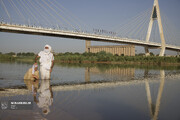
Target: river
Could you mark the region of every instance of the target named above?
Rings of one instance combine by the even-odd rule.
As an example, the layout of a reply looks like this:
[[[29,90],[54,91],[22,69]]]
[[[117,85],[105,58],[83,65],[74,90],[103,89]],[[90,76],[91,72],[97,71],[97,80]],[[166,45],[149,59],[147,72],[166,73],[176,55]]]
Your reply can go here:
[[[30,67],[32,67],[32,63],[12,62],[0,62],[0,100],[1,104],[0,115],[0,120],[17,120],[21,119],[32,120],[39,120],[43,119],[52,120],[56,120],[60,119],[65,120],[138,120],[178,120],[180,119],[180,103],[179,105],[180,97],[180,67],[176,66],[172,67],[144,66],[132,65],[92,64],[80,64],[56,63],[51,74],[51,80],[38,80],[34,82],[33,81],[23,80],[23,76]],[[5,109],[2,106],[3,103],[7,103],[9,101],[25,101],[23,100],[32,101],[32,109],[24,110],[26,109],[14,110],[9,108]],[[46,93],[42,93],[42,88],[46,87]],[[46,100],[41,96],[46,96]]]

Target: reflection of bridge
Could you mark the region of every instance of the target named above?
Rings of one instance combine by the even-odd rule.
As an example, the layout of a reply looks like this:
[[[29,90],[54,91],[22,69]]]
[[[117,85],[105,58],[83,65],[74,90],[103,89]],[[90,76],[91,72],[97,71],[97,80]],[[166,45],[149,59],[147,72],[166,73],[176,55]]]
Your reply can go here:
[[[149,27],[148,28],[146,37],[146,41],[145,41],[138,39],[132,39],[124,37],[110,36],[100,35],[91,33],[80,32],[76,32],[58,29],[49,28],[51,29],[40,27],[34,27],[27,25],[20,25],[10,24],[3,22],[1,22],[0,27],[0,31],[3,32],[21,33],[25,34],[42,35],[47,36],[60,37],[76,39],[82,40],[99,41],[117,43],[130,44],[140,46],[146,47],[145,48],[146,55],[149,55],[149,48],[160,48],[161,50],[159,55],[164,57],[165,49],[170,50],[176,51],[180,51],[180,46],[170,45],[171,44],[166,44],[163,31],[163,27],[161,21],[160,11],[159,7],[158,0],[154,0],[154,3],[150,19]],[[157,20],[159,28],[161,43],[151,42],[149,41],[150,39],[151,34],[154,20]],[[11,20],[11,18],[8,12],[7,11],[6,7],[5,7],[5,11],[6,11],[9,17]],[[22,14],[18,8],[16,8],[18,12],[18,14]],[[47,1],[42,1],[47,5],[49,5],[45,2]],[[50,5],[50,8],[54,10]],[[3,3],[3,6],[5,6],[5,5]],[[35,18],[33,14],[32,16]],[[57,14],[56,10],[55,13]]]

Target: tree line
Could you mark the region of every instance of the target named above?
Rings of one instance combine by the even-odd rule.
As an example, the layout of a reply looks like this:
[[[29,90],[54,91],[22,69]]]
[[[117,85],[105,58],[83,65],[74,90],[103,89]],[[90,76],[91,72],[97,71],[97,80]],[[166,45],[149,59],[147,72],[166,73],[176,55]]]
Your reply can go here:
[[[21,52],[17,53],[13,52],[5,53],[4,54],[1,52],[0,51],[1,56],[3,54],[4,55],[17,56],[35,56],[35,53],[31,52]]]
[[[54,53],[55,59],[55,61],[69,62],[73,61],[81,63],[82,62],[138,62],[149,63],[147,62],[154,63],[159,63],[163,62],[174,63],[180,63],[180,58],[179,56],[173,57],[169,57],[163,56],[165,57],[155,56],[155,55],[151,53],[149,57],[144,56],[144,54],[140,53],[141,54],[136,54],[136,56],[124,56],[123,54],[119,56],[120,55],[114,55],[110,53],[104,52],[106,51],[100,51],[102,52],[94,53],[86,53],[88,52],[80,53],[76,52],[76,53],[69,52],[63,53]],[[23,53],[25,52],[20,53],[17,53],[17,54],[13,52],[2,54],[0,51],[0,59],[7,60],[11,60],[22,59],[20,60],[25,59],[23,60],[31,59],[33,60],[36,55],[35,53],[31,52]]]
[[[169,57],[163,56],[165,57],[155,56],[155,55],[151,53],[149,57],[144,56],[144,54],[136,54],[136,56],[124,56],[123,54],[120,56],[111,54],[104,51],[100,51],[102,52],[94,53],[86,53],[88,52],[81,53],[68,53],[70,52],[64,53],[60,53],[55,56],[55,60],[66,61],[74,61],[81,62],[85,61],[96,62],[142,62],[146,63],[147,62],[156,63],[165,62],[176,63],[180,63],[180,57],[176,56],[177,57]]]

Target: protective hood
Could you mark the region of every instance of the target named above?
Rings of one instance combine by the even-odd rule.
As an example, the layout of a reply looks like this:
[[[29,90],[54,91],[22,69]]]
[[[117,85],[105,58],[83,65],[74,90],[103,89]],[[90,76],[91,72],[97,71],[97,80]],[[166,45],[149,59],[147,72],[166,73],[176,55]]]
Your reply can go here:
[[[44,50],[45,53],[48,54],[50,53],[52,48],[51,47],[50,45],[45,45]],[[45,49],[45,47],[48,47],[48,49]]]

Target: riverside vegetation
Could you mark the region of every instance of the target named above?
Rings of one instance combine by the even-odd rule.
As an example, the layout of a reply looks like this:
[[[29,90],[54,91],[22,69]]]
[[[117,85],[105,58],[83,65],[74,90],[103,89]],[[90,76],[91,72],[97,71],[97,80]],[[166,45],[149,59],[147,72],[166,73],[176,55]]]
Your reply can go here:
[[[139,54],[135,56],[127,56],[121,55],[121,56],[110,54],[112,53],[107,53],[104,51],[100,51],[102,52],[94,53],[85,53],[87,52],[81,53],[72,53],[68,52],[64,53],[59,53],[55,54],[55,60],[56,62],[75,63],[120,63],[139,64],[168,64],[166,63],[175,64],[179,64],[180,66],[180,58],[179,56],[173,57],[164,57],[154,56],[152,53],[151,56],[146,57],[141,54]],[[16,61],[20,61],[33,62],[34,58],[35,58],[35,54],[31,52],[23,53],[18,53],[16,54],[12,52],[4,54],[0,53],[0,60]]]

